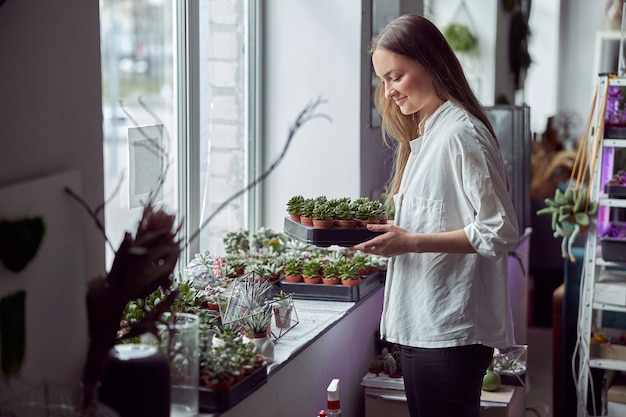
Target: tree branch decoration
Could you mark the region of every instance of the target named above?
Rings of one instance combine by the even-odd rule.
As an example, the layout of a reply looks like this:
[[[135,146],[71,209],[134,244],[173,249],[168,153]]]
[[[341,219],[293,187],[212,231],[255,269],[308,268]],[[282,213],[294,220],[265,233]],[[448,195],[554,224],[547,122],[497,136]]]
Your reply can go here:
[[[295,135],[300,128],[306,123],[317,118],[324,118],[330,121],[332,120],[328,115],[315,112],[317,107],[326,101],[319,97],[311,103],[305,106],[297,116],[295,122],[290,126],[287,139],[281,152],[275,161],[269,166],[267,170],[262,173],[245,187],[234,194],[219,205],[214,212],[210,214],[200,226],[190,237],[187,243],[188,244],[198,237],[201,232],[211,221],[218,214],[234,200],[250,190],[257,185],[264,181],[276,168],[284,158]]]
[[[176,224],[175,216],[168,214],[165,210],[155,208],[155,197],[163,184],[169,164],[165,164],[165,168],[159,180],[157,189],[151,191],[134,236],[127,232],[115,255],[111,269],[105,277],[98,277],[88,283],[87,306],[89,341],[88,353],[83,375],[83,383],[89,387],[96,386],[103,374],[109,350],[119,341],[149,332],[158,337],[157,324],[168,324],[161,316],[171,309],[179,294],[178,289],[173,289],[173,272],[180,255],[182,239],[178,236],[181,226]],[[256,179],[222,203],[202,224],[198,229],[187,241],[186,245],[198,236],[202,229],[224,208],[232,201],[266,179],[283,159],[297,131],[307,122],[316,118],[331,119],[323,114],[315,113],[316,107],[324,101],[319,98],[302,110],[289,130],[288,138],[281,153],[276,161]],[[120,327],[124,309],[129,303],[135,301],[144,311],[144,318],[130,325],[130,331],[120,334]],[[93,209],[76,193],[68,188],[64,190],[84,207],[111,246],[99,216],[106,203],[100,205]],[[146,308],[148,297],[158,289],[166,295],[151,311]],[[165,159],[167,152],[153,143],[155,152]],[[146,135],[148,142],[153,141]],[[82,404],[88,408],[91,404]]]

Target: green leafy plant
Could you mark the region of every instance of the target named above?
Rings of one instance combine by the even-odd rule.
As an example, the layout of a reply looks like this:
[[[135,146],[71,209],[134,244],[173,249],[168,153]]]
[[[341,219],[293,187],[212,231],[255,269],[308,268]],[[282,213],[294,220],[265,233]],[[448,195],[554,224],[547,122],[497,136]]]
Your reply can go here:
[[[467,53],[472,52],[477,49],[478,42],[477,38],[473,34],[469,27],[465,25],[456,23],[452,23],[443,28],[443,34],[453,51]]]
[[[306,198],[302,205],[302,209],[301,210],[300,215],[305,217],[312,218],[314,209],[315,209],[316,205],[316,200],[311,198],[307,199]]]
[[[360,278],[359,273],[358,267],[352,261],[348,261],[341,263],[340,268],[340,278],[343,280],[352,280]]]
[[[322,272],[322,265],[320,261],[311,259],[305,262],[302,268],[302,276],[307,278],[311,278],[321,276]]]
[[[314,220],[334,220],[334,210],[331,205],[328,204],[328,202],[317,202],[314,208],[312,216]]]
[[[290,214],[300,214],[305,198],[301,195],[297,195],[292,197],[288,200],[287,207],[287,212]]]
[[[251,314],[247,315],[243,320],[242,323],[244,326],[246,333],[251,335],[256,334],[266,333],[268,325],[270,324],[271,318],[271,304],[267,303],[261,307],[253,310]]]
[[[589,201],[588,196],[588,192],[586,188],[576,189],[569,186],[563,193],[560,189],[556,189],[554,198],[545,198],[546,207],[537,211],[537,215],[550,214],[552,217],[551,226],[554,233],[554,237],[558,237],[562,238],[562,254],[563,258],[569,257],[572,262],[576,261],[572,251],[573,242],[579,234],[585,233],[590,221],[590,216],[596,214],[598,209],[598,203]]]
[[[291,299],[292,295],[288,293],[287,293],[283,290],[282,290],[274,296],[272,300],[272,302],[273,306],[280,307],[289,307],[291,302]]]
[[[232,231],[225,234],[223,239],[224,249],[227,254],[235,254],[241,251],[245,252],[249,251],[250,247],[249,240],[249,231],[242,229],[236,231]]]
[[[284,267],[284,271],[285,275],[293,276],[297,276],[302,274],[302,271],[303,263],[300,259],[296,258],[290,258],[286,263]]]
[[[339,279],[340,277],[340,263],[336,262],[328,262],[323,265],[323,277],[326,279]]]
[[[343,220],[356,220],[356,210],[353,204],[349,201],[341,201],[335,208],[335,218]]]

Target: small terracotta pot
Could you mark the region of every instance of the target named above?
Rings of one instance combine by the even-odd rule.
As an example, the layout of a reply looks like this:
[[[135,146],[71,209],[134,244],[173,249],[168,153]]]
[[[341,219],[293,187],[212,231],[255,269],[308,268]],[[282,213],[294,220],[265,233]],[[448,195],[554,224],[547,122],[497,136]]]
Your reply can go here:
[[[357,225],[357,220],[344,220],[338,219],[336,221],[338,228],[347,229],[355,228]]]
[[[301,275],[295,275],[297,276],[289,275],[285,275],[285,279],[284,277],[285,282],[294,283],[302,282],[303,279]]]
[[[341,280],[342,285],[347,286],[356,286],[360,285],[361,280],[360,276],[359,278],[347,280]]]
[[[302,216],[300,216],[300,221],[303,226],[308,226],[312,227],[313,225],[313,219],[308,217]]]
[[[296,213],[289,213],[290,217],[291,220],[296,222],[300,222],[300,215]]]
[[[322,278],[322,281],[324,285],[337,285],[341,283],[341,279],[339,278],[331,278],[333,279]]]
[[[304,282],[307,284],[318,284],[322,282],[322,277],[320,276],[316,276],[318,277],[303,277]]]
[[[357,220],[357,227],[361,227],[366,228],[367,226],[367,224],[379,224],[379,220]]]
[[[329,229],[334,227],[335,221],[333,220],[319,220],[313,219],[312,222],[314,228],[323,229]]]
[[[226,390],[230,389],[233,385],[234,383],[234,377],[230,377],[226,379],[218,382],[212,382],[206,379],[203,380],[204,385],[209,389],[216,390]]]

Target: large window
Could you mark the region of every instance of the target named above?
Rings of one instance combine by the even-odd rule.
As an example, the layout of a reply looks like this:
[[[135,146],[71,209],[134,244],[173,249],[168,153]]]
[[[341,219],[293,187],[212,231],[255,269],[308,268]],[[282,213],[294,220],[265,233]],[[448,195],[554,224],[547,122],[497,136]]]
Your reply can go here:
[[[207,225],[208,220],[215,210],[249,182],[254,165],[249,143],[254,143],[254,120],[250,97],[254,97],[253,68],[249,45],[254,42],[255,11],[249,7],[250,0],[100,0],[103,91],[105,186],[105,223],[107,235],[116,248],[125,231],[132,231],[141,215],[142,205],[152,193],[156,195],[156,201],[183,221],[186,240],[195,235],[182,257],[184,263],[199,249],[222,253],[222,237],[226,231],[250,227],[250,205],[255,203],[248,192],[233,200]],[[107,265],[112,261],[113,251],[108,247]]]

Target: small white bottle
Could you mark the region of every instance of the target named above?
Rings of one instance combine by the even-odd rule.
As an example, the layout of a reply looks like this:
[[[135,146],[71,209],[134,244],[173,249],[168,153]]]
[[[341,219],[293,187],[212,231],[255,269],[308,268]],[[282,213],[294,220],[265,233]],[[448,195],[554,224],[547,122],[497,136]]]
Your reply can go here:
[[[327,389],[327,409],[326,413],[327,417],[341,417],[341,411],[339,393],[339,379],[337,378],[331,381]]]

